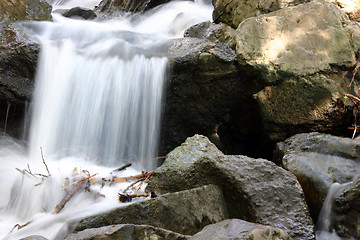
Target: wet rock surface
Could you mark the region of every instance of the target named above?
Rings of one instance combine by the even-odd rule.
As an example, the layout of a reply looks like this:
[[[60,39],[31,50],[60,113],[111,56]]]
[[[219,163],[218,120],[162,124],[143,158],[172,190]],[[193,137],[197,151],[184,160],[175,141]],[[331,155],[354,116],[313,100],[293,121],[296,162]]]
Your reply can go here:
[[[42,0],[14,0],[10,1],[0,1],[0,21],[7,21],[30,20],[41,21],[48,20],[52,20],[51,13],[52,7],[46,1]]]
[[[195,136],[189,139],[182,145],[169,154],[163,165],[156,170],[147,187],[147,191],[154,191],[158,193],[170,192],[200,186],[205,184],[214,183],[221,186],[228,206],[230,217],[243,219],[248,221],[255,222],[284,229],[294,239],[314,239],[314,231],[312,221],[308,213],[302,190],[294,175],[277,166],[272,162],[262,159],[255,159],[244,156],[227,156],[215,150],[215,149],[208,139],[200,136]],[[199,145],[201,151],[196,154],[190,154],[193,148],[198,148]]]
[[[73,18],[81,18],[86,20],[89,19],[95,19],[97,16],[93,10],[79,7],[75,7],[64,11],[62,14],[64,17]]]
[[[105,213],[83,219],[80,222],[76,227],[75,231],[80,231],[89,228],[95,228],[109,225],[120,224],[146,224],[166,229],[183,234],[194,234],[201,230],[206,225],[224,220],[228,218],[228,214],[225,201],[220,188],[214,185],[208,185],[202,187],[180,192],[166,194],[153,199],[137,202],[127,206],[115,209]]]
[[[264,0],[256,0],[252,1],[234,0],[225,1],[219,0],[211,0],[214,6],[213,19],[215,23],[221,22],[225,23],[234,28],[237,28],[240,23],[244,20],[248,18],[267,13],[272,12],[277,10],[307,2],[309,1],[304,0]]]
[[[335,230],[338,235],[342,237],[360,239],[360,176],[355,181],[351,183],[346,185],[342,191],[335,196],[334,207],[333,206],[332,226]]]
[[[347,183],[356,179],[360,174],[360,160],[359,156],[360,142],[349,138],[343,138],[314,132],[307,134],[298,134],[290,138],[283,142],[278,143],[274,155],[274,161],[278,163],[282,162],[283,167],[294,174],[298,179],[304,191],[307,202],[309,205],[312,216],[316,219],[322,207],[330,187],[334,183]]]

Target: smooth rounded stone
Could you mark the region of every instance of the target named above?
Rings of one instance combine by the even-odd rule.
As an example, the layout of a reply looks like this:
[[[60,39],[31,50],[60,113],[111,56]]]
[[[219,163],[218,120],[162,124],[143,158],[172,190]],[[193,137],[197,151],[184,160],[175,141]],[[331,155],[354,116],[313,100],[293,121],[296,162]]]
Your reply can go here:
[[[225,201],[222,193],[220,187],[213,185],[208,185],[180,192],[165,194],[155,198],[138,202],[122,207],[117,208],[105,213],[100,214],[82,219],[78,224],[75,222],[69,225],[76,225],[75,231],[81,231],[88,228],[96,228],[109,225],[122,224],[144,224],[166,229],[183,234],[187,234],[191,235],[196,233],[201,230],[204,226],[224,220],[229,217]]]
[[[331,227],[335,229],[336,233],[341,237],[349,239],[360,239],[360,176],[356,180],[344,186],[342,191],[336,194],[333,206],[332,213],[332,218]]]
[[[62,14],[64,17],[73,18],[81,18],[86,20],[89,19],[95,19],[97,16],[93,10],[79,7],[75,7],[64,11]]]
[[[126,240],[143,240],[152,239],[181,240],[187,240],[190,236],[180,234],[167,230],[161,228],[157,228],[149,225],[144,225],[122,224],[108,226],[97,228],[86,229],[77,233],[68,236],[63,240],[101,240],[105,239],[110,240],[119,240],[117,239]]]
[[[292,239],[285,231],[281,229],[248,222],[238,219],[229,219],[218,223],[206,226],[203,230],[188,239],[191,240],[209,240],[213,239],[242,240],[246,240],[250,239],[255,240],[290,240]]]
[[[9,1],[5,0],[6,1],[0,1],[0,21],[10,21],[27,20],[40,21],[51,20],[52,18],[51,14],[52,8],[50,4],[43,0],[13,0]]]
[[[262,14],[271,12],[291,6],[294,6],[303,3],[308,2],[308,0],[254,0],[250,1],[238,0],[231,0],[227,1],[221,0],[211,0],[214,6],[213,17],[214,22],[218,23],[221,22],[225,23],[234,28],[237,28],[240,23],[247,18],[256,16]]]
[[[306,205],[301,187],[296,178],[293,174],[277,166],[272,162],[262,159],[255,159],[244,156],[230,156],[224,155],[214,149],[208,139],[197,135],[192,138],[188,138],[186,142],[169,154],[163,165],[155,171],[147,186],[147,191],[153,191],[159,193],[178,191],[211,183],[221,186],[230,213],[230,217],[237,218],[272,226],[283,229],[288,232],[293,239],[314,239],[314,227]]]

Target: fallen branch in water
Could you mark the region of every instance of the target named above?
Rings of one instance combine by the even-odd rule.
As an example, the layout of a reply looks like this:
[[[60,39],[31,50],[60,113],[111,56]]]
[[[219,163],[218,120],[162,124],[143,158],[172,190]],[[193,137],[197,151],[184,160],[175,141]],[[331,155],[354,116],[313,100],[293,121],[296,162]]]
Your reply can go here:
[[[77,182],[77,183],[66,195],[56,207],[55,209],[55,213],[59,213],[64,207],[69,200],[77,193],[80,189],[85,187],[85,185],[83,181],[79,181],[81,182]]]
[[[33,220],[31,220],[22,225],[18,224],[15,225],[11,231],[12,232],[16,227],[17,229],[18,230],[19,230],[27,226],[31,223],[32,223]]]
[[[42,147],[40,147],[41,155],[43,163],[44,164],[46,169],[48,173],[48,176],[51,176],[50,172],[44,158],[43,154]]]

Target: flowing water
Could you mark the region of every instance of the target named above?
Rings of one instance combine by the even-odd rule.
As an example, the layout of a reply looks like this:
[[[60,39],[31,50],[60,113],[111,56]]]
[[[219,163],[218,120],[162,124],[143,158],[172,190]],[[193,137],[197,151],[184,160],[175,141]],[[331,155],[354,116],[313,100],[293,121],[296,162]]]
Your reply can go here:
[[[66,222],[72,219],[119,206],[117,193],[129,184],[100,187],[96,189],[107,197],[95,197],[88,193],[82,192],[73,197],[59,214],[54,213],[55,207],[65,195],[64,179],[78,172],[85,170],[90,174],[107,177],[113,169],[129,162],[134,163],[135,168],[124,170],[122,175],[133,175],[142,170],[154,169],[159,136],[163,97],[165,89],[169,64],[164,52],[171,40],[182,36],[185,29],[193,24],[211,19],[212,6],[202,1],[177,1],[165,4],[142,15],[136,15],[107,20],[85,21],[65,18],[57,14],[53,14],[53,22],[24,23],[25,27],[35,35],[41,43],[41,51],[37,70],[35,91],[31,105],[29,139],[26,144],[17,142],[5,136],[0,139],[0,180],[2,184],[2,196],[0,200],[0,239],[17,239],[34,234],[42,235],[50,239],[60,239],[67,233]],[[84,4],[83,8],[95,5],[100,1],[57,1],[54,2],[55,8],[59,8]],[[22,225],[30,223],[20,230],[12,229],[17,224]],[[45,178],[35,174],[52,175]]]
[[[335,198],[335,196],[343,190],[348,184],[349,183],[343,184],[336,183],[332,184],[329,190],[320,213],[318,219],[316,226],[317,228],[316,235],[316,239],[319,240],[355,240],[352,238],[342,238],[337,235],[334,229],[332,229],[332,219],[333,221],[332,214],[332,209]]]

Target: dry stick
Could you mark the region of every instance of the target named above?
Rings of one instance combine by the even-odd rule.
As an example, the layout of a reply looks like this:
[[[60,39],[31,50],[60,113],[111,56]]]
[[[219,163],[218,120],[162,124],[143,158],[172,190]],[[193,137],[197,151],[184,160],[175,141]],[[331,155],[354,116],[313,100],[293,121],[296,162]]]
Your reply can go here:
[[[66,189],[75,184],[80,183],[84,181],[92,178],[98,174],[97,172],[96,174],[94,174],[88,177],[84,178],[83,178],[68,185],[62,188],[62,190]]]
[[[43,154],[42,147],[40,147],[41,155],[43,163],[45,166],[48,173],[48,176],[52,176],[51,175],[49,171],[48,167],[44,159]]]
[[[127,177],[116,177],[112,179],[104,179],[94,178],[90,179],[91,184],[101,183],[105,182],[116,183],[126,182],[133,181],[143,178],[146,178],[148,174],[148,172],[146,171],[142,171],[141,174],[136,175]]]
[[[12,232],[16,227],[18,231],[19,230],[25,227],[30,224],[33,220],[31,220],[22,225],[18,224],[15,225],[11,231]]]
[[[360,66],[360,62],[359,62],[353,71],[353,76],[351,81],[349,85],[349,88],[351,86],[355,78],[356,72],[357,74],[358,69]]]
[[[354,139],[357,132],[357,111],[359,111],[360,98],[351,94],[345,94],[346,97],[350,98],[350,99],[353,103],[355,107],[356,111],[354,115],[354,131],[352,137],[352,139]]]
[[[145,181],[146,183],[146,181],[152,174],[155,170],[151,171],[145,179],[140,185],[137,190],[138,191],[139,191],[141,187],[144,183]]]
[[[124,193],[125,193],[132,187],[138,183],[143,181],[145,178],[141,178],[143,179],[139,179],[128,186],[123,192]]]

